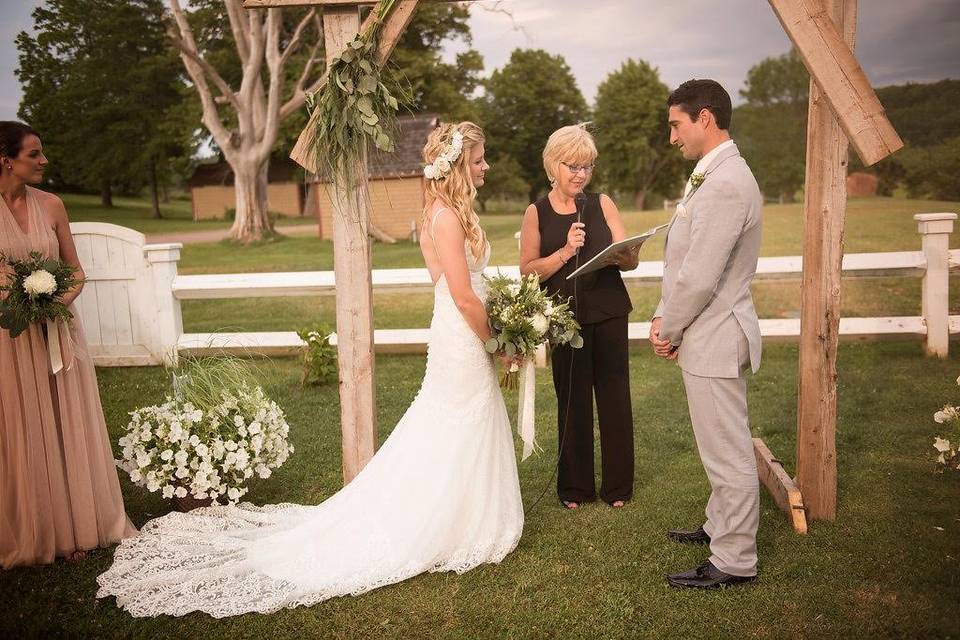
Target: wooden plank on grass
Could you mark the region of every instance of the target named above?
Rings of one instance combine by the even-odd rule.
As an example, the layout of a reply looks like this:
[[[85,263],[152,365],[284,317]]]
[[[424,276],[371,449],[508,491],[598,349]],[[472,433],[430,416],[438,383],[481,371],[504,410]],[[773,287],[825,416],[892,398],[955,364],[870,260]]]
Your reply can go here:
[[[762,484],[767,488],[777,505],[784,511],[796,532],[800,534],[807,534],[807,522],[801,493],[794,482],[785,471],[781,463],[772,453],[762,440],[758,438],[753,438],[753,443],[758,469],[759,478]]]

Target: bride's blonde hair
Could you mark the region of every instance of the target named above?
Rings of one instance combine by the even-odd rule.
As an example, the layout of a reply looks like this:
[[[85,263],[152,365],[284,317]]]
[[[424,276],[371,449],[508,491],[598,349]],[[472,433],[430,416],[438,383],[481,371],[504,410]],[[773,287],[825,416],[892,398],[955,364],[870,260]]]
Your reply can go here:
[[[421,229],[430,224],[429,213],[435,201],[440,201],[455,213],[464,231],[473,256],[479,260],[484,253],[486,241],[474,204],[477,192],[470,174],[470,158],[473,148],[485,142],[485,137],[481,128],[472,122],[462,122],[457,124],[442,124],[431,133],[423,149],[423,159],[426,164],[431,164],[442,154],[449,149],[453,140],[454,132],[460,132],[463,137],[462,153],[452,164],[451,170],[441,179],[426,179],[425,196],[425,205],[421,221]]]

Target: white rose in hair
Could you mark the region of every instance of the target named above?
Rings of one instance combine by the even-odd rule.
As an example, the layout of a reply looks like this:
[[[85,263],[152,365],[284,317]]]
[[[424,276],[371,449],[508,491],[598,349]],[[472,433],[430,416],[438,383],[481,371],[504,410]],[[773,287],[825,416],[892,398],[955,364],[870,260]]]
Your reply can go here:
[[[27,294],[32,298],[42,295],[48,295],[54,293],[58,287],[54,276],[45,270],[38,270],[33,272],[24,280],[23,287]]]
[[[451,165],[450,161],[445,158],[441,158],[436,159],[435,164],[436,168],[441,175],[448,173],[451,169]]]
[[[423,171],[424,177],[431,180],[435,178],[436,174],[433,165],[425,166]]]

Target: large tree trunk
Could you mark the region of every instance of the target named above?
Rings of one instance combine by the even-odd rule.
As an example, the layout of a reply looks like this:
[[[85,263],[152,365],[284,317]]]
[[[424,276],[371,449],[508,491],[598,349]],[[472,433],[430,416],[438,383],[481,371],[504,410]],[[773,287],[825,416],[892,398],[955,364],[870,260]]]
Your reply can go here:
[[[157,175],[156,158],[151,159],[150,172],[150,184],[152,200],[152,205],[153,217],[156,219],[161,219],[162,217],[159,204],[159,191]]]
[[[257,168],[253,162],[240,162],[234,168],[235,174],[236,214],[229,236],[233,240],[246,244],[262,240],[273,235],[273,226],[268,214],[267,201],[268,169],[270,163],[264,162]]]
[[[101,206],[108,208],[113,208],[112,191],[112,187],[109,181],[103,181],[101,188]]]
[[[647,188],[641,188],[636,191],[634,197],[634,207],[637,211],[641,211],[644,209],[644,205],[647,192]]]
[[[532,185],[529,190],[528,194],[529,202],[531,203],[535,202],[538,198],[539,194],[539,189],[536,185]]]

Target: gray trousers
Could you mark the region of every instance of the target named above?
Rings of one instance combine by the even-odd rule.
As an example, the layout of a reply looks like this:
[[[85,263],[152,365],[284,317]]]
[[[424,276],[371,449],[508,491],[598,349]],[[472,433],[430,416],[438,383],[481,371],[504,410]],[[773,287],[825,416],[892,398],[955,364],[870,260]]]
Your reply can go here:
[[[744,372],[737,378],[717,378],[696,376],[684,371],[683,377],[691,419],[700,456],[712,489],[705,511],[706,521],[703,528],[711,538],[711,562],[720,570],[736,576],[754,576],[757,571],[756,533],[759,521],[759,485],[757,468],[752,444],[746,400],[746,381]]]

